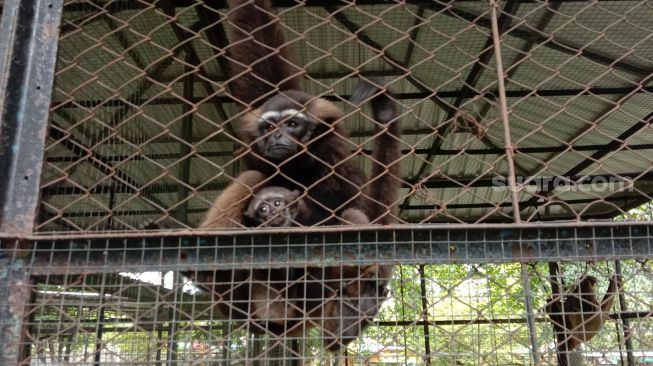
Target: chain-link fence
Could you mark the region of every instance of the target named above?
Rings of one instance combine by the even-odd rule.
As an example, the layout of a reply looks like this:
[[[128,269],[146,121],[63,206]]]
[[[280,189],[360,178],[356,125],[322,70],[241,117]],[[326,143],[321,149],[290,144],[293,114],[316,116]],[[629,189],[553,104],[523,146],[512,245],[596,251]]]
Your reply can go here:
[[[1,178],[0,297],[9,300],[0,307],[0,352],[25,364],[335,365],[642,364],[653,361],[653,340],[650,335],[652,227],[624,219],[653,220],[652,200],[653,4],[648,1],[340,1],[10,0],[0,2],[2,24],[0,164],[9,174]]]
[[[348,102],[358,78],[380,78],[394,92],[393,99],[400,107],[401,128],[398,221],[403,223],[482,222],[513,222],[517,216],[524,220],[613,218],[651,200],[650,173],[650,72],[653,66],[649,18],[653,11],[647,1],[569,2],[498,2],[496,17],[488,3],[477,1],[339,4],[276,2],[280,26],[294,67],[303,75],[303,90],[332,102],[346,113],[348,162],[369,173],[374,161],[371,154],[379,132],[371,111]],[[229,43],[226,36],[233,27],[228,18],[228,9],[211,2],[68,1],[64,7],[44,171],[38,231],[137,230],[144,221],[160,222],[173,227],[198,227],[214,199],[248,166],[246,156],[254,147],[249,136],[243,137],[242,107],[238,78],[229,74],[229,64],[242,63],[235,54],[244,43]],[[305,198],[314,199],[310,189],[322,180],[305,182],[290,176],[292,187],[307,191]],[[497,82],[497,50],[503,61],[503,87]],[[501,96],[506,98],[510,124],[503,124]],[[494,49],[492,21],[497,23],[500,50]],[[511,195],[511,169],[514,169],[516,196]],[[335,215],[342,208],[326,206]],[[288,177],[287,169],[282,166],[279,174]]]

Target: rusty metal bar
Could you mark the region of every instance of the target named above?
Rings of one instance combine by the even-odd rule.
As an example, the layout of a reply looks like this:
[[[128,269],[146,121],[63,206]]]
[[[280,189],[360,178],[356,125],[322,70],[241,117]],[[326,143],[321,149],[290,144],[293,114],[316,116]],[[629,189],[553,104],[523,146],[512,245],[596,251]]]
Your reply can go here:
[[[23,352],[25,345],[25,335],[23,326],[26,320],[27,307],[31,296],[31,288],[28,269],[24,266],[25,260],[19,257],[15,257],[15,253],[11,251],[6,251],[6,246],[0,249],[0,283],[0,307],[0,365],[23,365]]]
[[[647,86],[635,87],[600,87],[577,89],[550,89],[506,90],[506,97],[511,98],[542,97],[584,96],[601,95],[614,95],[647,94],[653,93],[653,87]],[[81,100],[54,102],[58,109],[72,109],[81,107],[92,108],[99,106],[108,107],[128,107],[132,104],[163,105],[178,105],[184,102],[178,98],[169,98],[161,97],[153,99],[146,99],[134,96],[126,98],[114,99]],[[399,93],[393,94],[394,98],[398,100],[424,99],[433,98],[434,92],[423,89],[427,91]],[[321,97],[330,101],[339,102],[351,98],[351,94],[321,95]],[[443,99],[456,97],[460,92],[456,90],[438,90],[437,97]],[[234,103],[231,97],[224,95],[216,95],[211,98],[221,104]],[[481,97],[486,98],[492,96],[492,93],[474,91],[473,97]],[[368,72],[360,72],[365,76],[375,76],[383,73],[379,71],[378,73]],[[192,98],[188,102],[197,103],[203,102],[204,98]],[[204,75],[205,78],[218,82],[222,80],[210,75]],[[333,76],[340,79],[353,74],[348,73],[344,75]],[[453,110],[449,106],[443,109],[449,111]]]
[[[551,298],[558,296],[563,293],[564,289],[564,283],[562,282],[562,278],[560,274],[560,267],[558,263],[554,262],[549,262],[548,264],[550,285],[551,287]],[[558,361],[560,365],[567,365],[567,354],[561,354],[558,350],[558,344],[565,344],[565,336],[562,332],[558,332],[555,326],[552,324],[553,329],[553,333],[556,341],[556,356]]]
[[[578,89],[534,89],[506,90],[506,97],[511,98],[540,97],[584,96],[601,95],[615,95],[648,94],[653,93],[653,87],[647,86],[638,86],[636,87],[598,87]],[[81,107],[92,108],[99,106],[108,107],[139,105],[146,103],[151,106],[160,105],[178,105],[184,103],[178,98],[161,97],[150,100],[134,96],[125,98],[102,100],[55,101],[56,109],[73,109]],[[424,90],[419,92],[409,92],[393,94],[396,100],[419,100],[434,97],[434,92],[426,89],[423,85],[415,87]],[[457,90],[443,90],[437,92],[437,97],[443,99],[456,97],[461,93]],[[339,102],[350,98],[351,94],[339,94],[335,95],[329,94],[320,97],[332,101]],[[224,95],[216,95],[212,97],[214,103],[226,104],[235,102],[231,97]],[[482,92],[474,91],[470,97],[479,97],[488,98],[493,96],[493,92]],[[360,72],[365,76],[376,76],[384,73]],[[193,103],[203,102],[204,98],[197,98],[188,100]],[[220,82],[220,78],[204,75],[205,78]],[[444,107],[440,105],[443,101],[437,101],[438,105],[448,111],[452,111],[451,106]],[[348,73],[336,78],[342,78],[353,75]]]
[[[533,307],[533,297],[528,270],[528,263],[521,263],[522,281],[522,285],[524,290],[526,318],[526,322],[528,327],[529,338],[531,349],[531,355],[535,366],[538,363],[540,359],[536,326],[535,325],[535,315]]]
[[[418,268],[420,288],[421,312],[421,317],[423,334],[423,338],[425,354],[423,356],[426,365],[432,365],[431,342],[431,336],[429,328],[428,309],[428,300],[426,286],[425,266],[421,264]]]
[[[594,145],[566,145],[534,147],[515,147],[514,152],[521,155],[528,154],[535,154],[572,151],[592,151],[604,149],[606,144],[596,144]],[[453,149],[440,149],[434,155],[444,156],[463,155],[501,155],[505,154],[505,149],[492,147],[493,148],[473,149],[462,148],[457,150]],[[179,159],[182,155],[178,153],[162,153],[158,154],[146,154],[131,157],[126,155],[103,156],[108,162],[118,161],[122,161],[129,158],[133,161],[148,159],[155,160]],[[218,157],[233,156],[233,151],[209,151],[197,153],[203,157]],[[75,162],[77,158],[69,156],[48,156],[47,162],[52,163]],[[634,144],[623,147],[627,151],[647,150],[653,150],[653,144]],[[429,153],[429,149],[401,149],[402,154],[416,154],[421,155]],[[429,133],[429,131],[419,130],[412,130],[408,131],[402,131],[402,135],[416,135],[421,133]],[[356,150],[352,150],[352,154],[356,153],[361,154],[371,154],[372,150],[366,149]],[[354,133],[351,137],[367,137],[372,136],[372,133]],[[212,142],[216,140],[209,139],[204,142]],[[194,143],[194,140],[189,140],[188,143]],[[228,141],[225,138],[220,140]]]
[[[627,308],[628,308],[623,290],[619,290],[618,295],[619,311],[616,315],[616,318],[620,320],[622,325],[621,330],[623,333],[623,339],[626,347],[627,359],[627,365],[632,366],[637,365],[634,354],[634,347],[632,337],[633,334],[630,322],[630,318],[624,316],[624,313],[628,312]],[[618,259],[615,263],[615,275],[616,275],[623,280],[621,263]]]
[[[417,318],[413,319],[397,321],[382,321],[374,322],[374,326],[385,327],[398,327],[421,326],[427,325],[431,326],[464,325],[486,325],[509,324],[527,324],[528,320],[526,317],[492,317],[494,318],[458,319],[434,320],[424,321]],[[105,319],[103,323],[110,326],[104,326],[105,332],[138,332],[143,330],[150,331],[160,329],[164,331],[168,331],[168,326],[162,326],[167,321],[154,321],[149,324],[141,324],[137,326],[126,324],[123,319]],[[651,311],[643,311],[635,312],[631,311],[623,312],[618,311],[610,313],[610,319],[614,320],[623,319],[627,319],[635,321],[647,321],[651,316]],[[90,324],[86,326],[80,326],[80,329],[86,332],[94,332],[96,328],[97,319],[81,319],[75,321],[81,324]],[[56,329],[60,320],[38,320],[42,325],[42,329]],[[195,325],[194,328],[210,331],[216,328],[213,324],[207,325]],[[534,319],[535,323],[547,323],[551,320],[545,317],[541,316]],[[201,322],[205,320],[202,318],[197,320]],[[157,328],[158,324],[162,328]]]
[[[456,93],[456,98],[443,121],[448,121],[454,118],[460,107],[464,101],[480,93],[475,91],[475,87],[482,74],[493,55],[499,53],[496,47],[493,43],[494,39],[492,33],[486,41],[479,56],[474,63],[461,88]],[[425,158],[416,175],[418,177],[422,177],[429,165],[435,152],[439,149],[443,142],[444,138],[453,127],[453,123],[446,123],[437,130],[436,138],[432,144],[429,152]],[[498,22],[498,33],[502,34],[507,30],[511,23],[513,13],[517,11],[519,7],[519,2],[515,0],[510,0],[505,3],[502,13]],[[443,97],[442,93],[438,92],[439,96]],[[495,12],[492,16],[496,17]]]
[[[104,304],[105,299],[106,281],[107,274],[103,273],[100,279],[100,291],[98,299],[99,305],[97,309],[98,313],[98,320],[96,324],[95,335],[95,341],[93,361],[94,366],[100,366],[102,353],[105,347],[103,343],[104,327],[106,319],[105,318],[105,310],[106,308]]]
[[[185,232],[125,233],[105,234],[104,238],[92,238],[97,235],[71,235],[67,238],[34,240],[33,256],[29,264],[34,275],[146,271],[155,266],[161,271],[174,270],[180,268],[202,270],[245,268],[254,266],[285,267],[290,265],[318,267],[340,263],[360,265],[408,261],[426,264],[523,262],[544,261],[646,258],[652,256],[653,224],[598,222],[568,224],[556,222],[518,225],[477,224],[472,228],[465,224],[448,224],[437,227],[404,225],[394,228],[302,228],[303,234],[292,228],[267,231],[230,230],[219,233]]]
[[[501,109],[501,115],[503,124],[505,155],[509,173],[508,179],[513,207],[514,223],[520,223],[521,219],[519,211],[519,187],[517,186],[515,169],[510,131],[509,113],[505,91],[503,64],[501,52],[501,35],[497,18],[497,11],[498,5],[496,0],[490,0],[490,8],[492,28],[492,36],[494,47],[497,72],[498,91]]]
[[[48,110],[52,89],[59,33],[58,28],[61,17],[62,0],[56,0],[49,2],[33,0],[6,0],[0,31],[0,132],[0,169],[3,173],[0,177],[0,232],[31,233],[34,227],[38,200],[44,147],[47,126]]]
[[[610,174],[606,175],[568,176],[529,176],[525,177],[519,176],[520,180],[529,181],[521,184],[528,186],[535,186],[539,184],[548,182],[552,184],[565,185],[581,185],[590,184],[596,180],[605,180],[605,182],[620,183],[626,184],[630,181],[643,182],[648,182],[653,180],[653,172],[649,173],[624,173],[617,175]],[[423,182],[422,183],[425,188],[447,188],[480,187],[495,187],[508,186],[505,177],[454,177],[450,178],[433,178]],[[106,185],[99,185],[87,190],[74,187],[54,187],[44,189],[44,192],[50,195],[85,194],[100,194],[109,192],[114,188]],[[161,193],[170,193],[177,192],[178,187],[174,184],[165,184],[156,184],[148,185],[149,191]],[[209,183],[196,190],[202,191],[223,190],[229,183]],[[404,182],[404,188],[411,188],[417,181],[411,179]]]

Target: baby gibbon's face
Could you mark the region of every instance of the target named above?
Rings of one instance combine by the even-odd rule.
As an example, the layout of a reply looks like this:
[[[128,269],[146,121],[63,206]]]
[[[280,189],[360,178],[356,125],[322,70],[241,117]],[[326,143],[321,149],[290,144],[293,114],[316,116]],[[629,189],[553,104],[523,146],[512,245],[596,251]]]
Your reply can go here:
[[[245,214],[255,226],[280,227],[292,226],[297,215],[298,207],[297,201],[299,194],[297,191],[291,191],[282,187],[265,187],[254,195]]]

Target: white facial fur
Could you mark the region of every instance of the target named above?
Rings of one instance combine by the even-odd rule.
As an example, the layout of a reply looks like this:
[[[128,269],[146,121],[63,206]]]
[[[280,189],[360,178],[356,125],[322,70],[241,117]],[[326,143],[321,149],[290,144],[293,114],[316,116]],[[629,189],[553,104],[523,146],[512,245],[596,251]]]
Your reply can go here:
[[[262,114],[259,118],[261,120],[268,121],[272,119],[275,120],[280,120],[285,118],[290,117],[296,116],[305,120],[309,120],[307,116],[302,112],[295,109],[287,109],[280,111],[268,111]]]

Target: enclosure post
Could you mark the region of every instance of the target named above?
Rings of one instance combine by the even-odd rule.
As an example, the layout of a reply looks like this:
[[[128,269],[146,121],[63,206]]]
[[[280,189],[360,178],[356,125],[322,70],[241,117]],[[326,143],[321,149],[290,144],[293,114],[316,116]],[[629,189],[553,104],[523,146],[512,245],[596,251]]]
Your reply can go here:
[[[623,291],[618,290],[618,296],[620,311],[616,313],[621,320],[622,325],[623,333],[627,354],[627,365],[631,366],[637,364],[634,357],[633,350],[632,336],[630,324],[629,319],[621,317],[623,313],[627,312],[627,305]],[[621,264],[619,260],[615,260],[615,273],[620,280],[622,277]]]
[[[180,312],[178,308],[182,302],[183,292],[183,288],[180,274],[175,271],[172,272],[173,294],[174,292],[172,306],[169,307],[168,312],[168,329],[166,361],[167,365],[173,365],[177,362],[178,352],[177,342],[178,340],[178,331],[180,319]]]
[[[103,338],[105,318],[105,304],[106,278],[107,274],[103,272],[101,280],[101,286],[99,295],[98,310],[98,321],[96,327],[96,340],[94,354],[94,366],[99,366],[101,362],[101,355],[104,348],[103,342]]]
[[[0,232],[19,236],[32,233],[35,221],[45,142],[59,35],[59,30],[63,0],[42,1],[36,0],[5,0],[0,29],[0,172]]]
[[[540,358],[538,348],[537,339],[537,335],[535,323],[535,318],[533,310],[532,299],[532,293],[530,285],[529,275],[527,265],[526,263],[521,263],[522,278],[524,293],[525,291],[527,325],[529,330],[529,336],[531,344],[532,350],[532,356],[534,364],[538,364]]]
[[[505,88],[504,75],[499,28],[497,14],[498,3],[494,0],[490,0],[490,8],[493,45],[495,52],[495,58],[496,62],[498,90],[504,134],[505,154],[509,171],[509,184],[513,209],[513,219],[516,224],[521,223],[518,188],[517,186],[513,155],[513,146],[512,146],[506,94]],[[527,264],[522,262],[521,265],[523,288],[525,292],[527,323],[532,351],[531,354],[535,365],[539,362],[539,358],[534,316],[532,305],[532,296],[528,274]]]
[[[426,286],[425,271],[424,272],[425,266],[421,264],[418,269],[420,280],[420,291],[422,314],[422,320],[424,321],[423,330],[425,353],[425,365],[431,365],[430,334],[428,319],[428,307]]]
[[[495,53],[497,72],[498,92],[499,96],[504,133],[505,154],[509,171],[509,184],[513,209],[514,220],[516,224],[521,222],[520,215],[518,189],[516,179],[513,157],[513,149],[511,141],[507,102],[505,89],[504,76],[504,72],[502,62],[500,42],[500,35],[497,17],[497,11],[498,5],[496,0],[490,0],[490,6],[493,44]]]
[[[23,352],[24,334],[23,325],[25,318],[25,310],[29,303],[31,292],[31,288],[29,282],[29,275],[27,269],[24,267],[23,260],[14,258],[11,252],[4,249],[0,249],[0,300],[0,343],[0,365],[20,365],[24,361],[21,357]],[[2,258],[5,253],[9,254]]]

